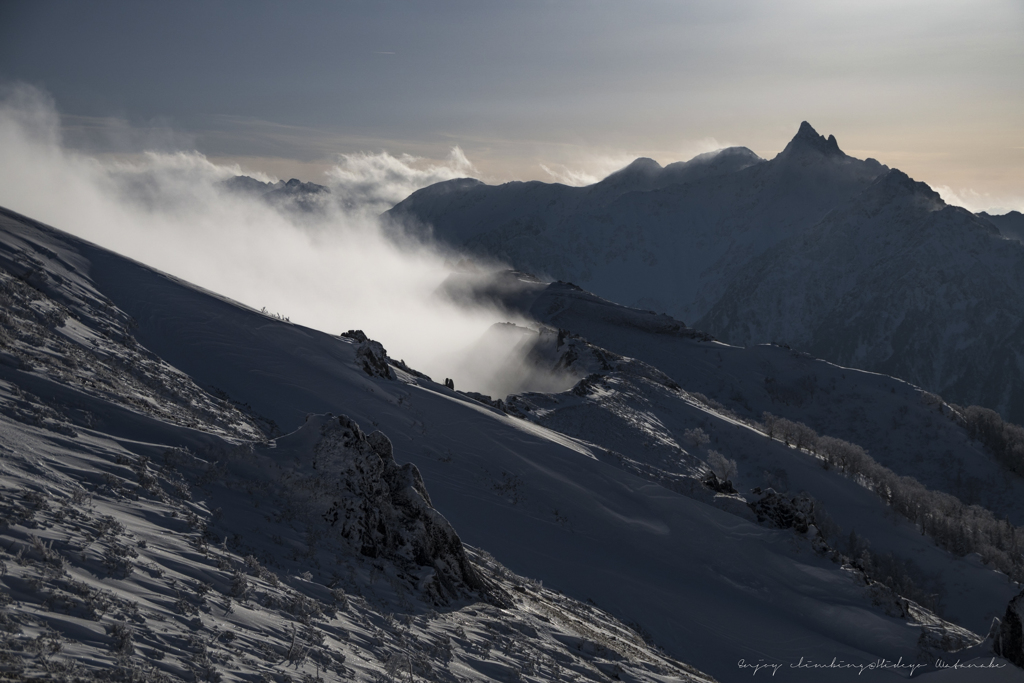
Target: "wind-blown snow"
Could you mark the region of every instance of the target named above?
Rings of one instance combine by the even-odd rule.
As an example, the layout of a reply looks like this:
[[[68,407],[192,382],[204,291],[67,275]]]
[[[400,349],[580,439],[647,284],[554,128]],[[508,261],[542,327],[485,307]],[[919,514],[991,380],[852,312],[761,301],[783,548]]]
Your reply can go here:
[[[343,204],[363,211],[374,216],[389,209],[417,189],[439,182],[477,174],[475,168],[459,147],[455,146],[443,163],[431,163],[407,154],[393,156],[385,152],[376,154],[362,153],[341,155],[339,163],[327,172],[328,183]]]
[[[216,165],[194,151],[147,153],[133,162],[103,162],[66,150],[61,143],[58,114],[51,99],[26,85],[8,89],[0,104],[0,204],[55,225],[69,225],[76,234],[247,305],[298,323],[335,334],[351,329],[371,329],[396,358],[404,358],[427,374],[455,378],[461,387],[493,392],[494,386],[457,364],[456,341],[480,338],[492,323],[506,320],[486,308],[458,306],[434,298],[431,293],[451,273],[447,254],[423,241],[402,238],[396,229],[386,235],[374,215],[418,187],[472,171],[472,166],[457,147],[446,164],[426,165],[407,155],[349,155],[328,175],[337,190],[319,212],[291,212],[228,190],[219,182],[242,174],[244,169]]]

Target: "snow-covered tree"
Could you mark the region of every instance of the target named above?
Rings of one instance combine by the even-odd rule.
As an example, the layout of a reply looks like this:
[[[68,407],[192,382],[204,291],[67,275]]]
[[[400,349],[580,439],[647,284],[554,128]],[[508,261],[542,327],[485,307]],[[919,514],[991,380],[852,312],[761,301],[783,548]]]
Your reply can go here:
[[[719,452],[713,450],[708,453],[707,463],[717,477],[723,481],[730,481],[738,474],[738,469],[735,460],[727,458]]]
[[[700,448],[710,443],[710,437],[700,428],[698,427],[693,429],[688,429],[684,431],[684,439],[695,448]]]

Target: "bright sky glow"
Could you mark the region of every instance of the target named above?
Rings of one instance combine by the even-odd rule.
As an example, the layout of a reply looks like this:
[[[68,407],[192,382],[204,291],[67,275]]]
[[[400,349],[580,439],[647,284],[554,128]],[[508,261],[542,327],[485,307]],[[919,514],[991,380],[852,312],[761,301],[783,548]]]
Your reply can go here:
[[[745,145],[766,158],[780,151],[804,119],[856,156],[877,158],[980,208],[1024,208],[1024,4],[1020,0],[812,2],[808,0],[710,2],[570,0],[555,2],[271,2],[79,3],[11,0],[0,5],[0,82],[25,82],[49,91],[58,105],[67,145],[95,154],[131,155],[146,149],[196,149],[212,160],[278,176],[317,181],[344,154],[385,151],[442,161],[457,144],[484,180],[535,179],[583,182],[606,173],[620,161],[643,155],[668,163],[706,150],[707,143]]]

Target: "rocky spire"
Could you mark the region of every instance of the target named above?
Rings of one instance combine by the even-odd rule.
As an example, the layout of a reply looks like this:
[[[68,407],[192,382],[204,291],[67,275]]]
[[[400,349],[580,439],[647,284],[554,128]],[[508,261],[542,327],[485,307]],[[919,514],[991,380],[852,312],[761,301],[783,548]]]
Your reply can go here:
[[[826,138],[818,134],[808,122],[803,121],[797,133],[780,155],[786,157],[805,154],[813,152],[826,156],[846,156],[839,147],[834,136],[830,135]]]

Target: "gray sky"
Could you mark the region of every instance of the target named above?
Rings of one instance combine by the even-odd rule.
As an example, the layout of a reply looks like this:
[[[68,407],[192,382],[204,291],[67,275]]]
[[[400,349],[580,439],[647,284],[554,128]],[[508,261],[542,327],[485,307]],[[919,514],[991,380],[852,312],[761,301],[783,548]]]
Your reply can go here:
[[[667,163],[722,145],[745,145],[766,158],[779,152],[804,119],[856,156],[870,156],[974,202],[975,208],[1024,208],[1024,3],[1020,0],[822,2],[818,1],[616,2],[599,0],[423,2],[61,2],[0,0],[0,82],[28,82],[51,92],[62,115],[66,143],[97,154],[129,154],[145,148],[195,148],[217,161],[235,161],[249,169],[316,181],[341,153],[387,150],[441,160],[458,144],[486,180],[601,176],[639,154]]]

